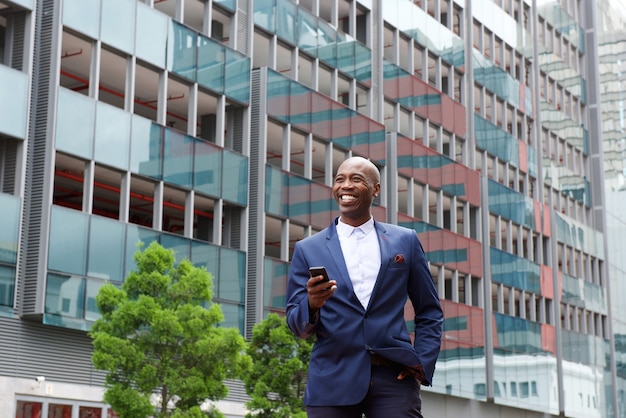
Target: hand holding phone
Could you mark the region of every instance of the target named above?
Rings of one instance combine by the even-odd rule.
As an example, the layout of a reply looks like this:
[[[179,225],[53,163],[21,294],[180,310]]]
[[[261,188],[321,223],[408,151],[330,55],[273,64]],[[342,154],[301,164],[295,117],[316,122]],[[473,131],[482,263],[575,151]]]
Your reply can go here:
[[[321,266],[317,266],[315,267],[311,267],[309,268],[310,276],[314,277],[322,275],[325,278],[321,281],[323,282],[327,282],[330,280],[326,270],[325,267]]]

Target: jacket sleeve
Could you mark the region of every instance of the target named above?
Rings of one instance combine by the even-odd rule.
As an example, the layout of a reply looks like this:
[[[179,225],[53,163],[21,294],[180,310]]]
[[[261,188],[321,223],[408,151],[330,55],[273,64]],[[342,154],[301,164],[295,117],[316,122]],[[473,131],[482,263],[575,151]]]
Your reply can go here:
[[[415,312],[415,334],[414,347],[421,360],[425,372],[426,380],[422,382],[426,385],[431,385],[436,363],[440,350],[444,318],[436,286],[430,272],[430,268],[421,244],[415,232],[414,234],[411,273],[408,292]]]
[[[286,317],[288,326],[296,336],[306,339],[313,335],[319,323],[319,313],[312,318],[310,317],[306,284],[310,277],[306,261],[300,245],[296,243],[288,275]]]

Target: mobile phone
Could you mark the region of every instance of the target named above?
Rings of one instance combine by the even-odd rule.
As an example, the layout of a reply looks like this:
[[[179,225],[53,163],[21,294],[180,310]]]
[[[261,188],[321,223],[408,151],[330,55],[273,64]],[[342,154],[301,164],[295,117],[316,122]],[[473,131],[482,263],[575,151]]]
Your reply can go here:
[[[330,280],[326,270],[325,267],[321,266],[318,266],[314,267],[310,267],[309,270],[311,277],[315,277],[321,275],[325,278],[321,281],[328,281]]]

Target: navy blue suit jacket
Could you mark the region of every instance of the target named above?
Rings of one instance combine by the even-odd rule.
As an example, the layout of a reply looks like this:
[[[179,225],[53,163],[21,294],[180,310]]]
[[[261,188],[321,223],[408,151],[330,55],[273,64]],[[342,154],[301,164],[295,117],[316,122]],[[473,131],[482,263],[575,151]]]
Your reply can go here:
[[[438,295],[422,246],[414,230],[386,223],[375,222],[381,253],[381,266],[367,309],[362,306],[353,290],[337,234],[335,221],[329,227],[314,235],[296,243],[289,273],[287,293],[287,324],[298,337],[307,338],[315,334],[317,338],[310,359],[308,380],[304,400],[308,406],[333,406],[357,404],[365,398],[370,383],[371,363],[370,354],[375,353],[394,361],[411,366],[421,364],[427,376],[422,383],[430,386],[441,344],[443,315]],[[309,317],[306,283],[310,279],[308,268],[314,266],[325,266],[330,278],[337,281],[337,290],[321,309],[317,321]],[[404,317],[407,296],[412,302],[415,312],[415,342],[411,342]]]

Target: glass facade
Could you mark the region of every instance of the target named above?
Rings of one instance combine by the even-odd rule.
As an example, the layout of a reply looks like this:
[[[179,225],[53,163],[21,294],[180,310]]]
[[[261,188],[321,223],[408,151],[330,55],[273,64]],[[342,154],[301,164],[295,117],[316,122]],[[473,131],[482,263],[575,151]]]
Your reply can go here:
[[[133,256],[139,243],[158,242],[213,274],[214,297],[226,316],[223,326],[236,327],[245,337],[269,312],[284,313],[289,262],[296,242],[325,228],[339,214],[332,195],[333,175],[345,157],[357,155],[371,159],[381,170],[381,195],[374,203],[374,219],[415,229],[423,245],[445,311],[444,338],[433,386],[421,391],[430,416],[467,415],[467,401],[479,416],[576,417],[626,418],[626,312],[620,302],[626,295],[626,270],[619,246],[625,227],[623,58],[625,12],[614,1],[566,0],[383,0],[160,0],[0,0],[0,328],[21,341],[37,341],[37,332],[79,333],[73,349],[86,355],[80,370],[91,370],[88,345],[77,342],[99,316],[94,298],[105,281],[119,284],[136,267]],[[70,403],[70,392],[42,400],[29,375],[43,369],[50,380],[80,387],[102,387],[92,375],[67,377],[60,362],[43,362],[0,343],[2,352],[13,353],[11,378],[28,380],[13,398],[0,399],[0,409],[23,418],[39,413],[116,415],[97,399]],[[228,396],[242,408],[232,416],[245,416],[243,389]],[[413,327],[411,305],[404,307],[408,328]]]

